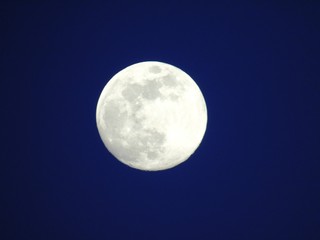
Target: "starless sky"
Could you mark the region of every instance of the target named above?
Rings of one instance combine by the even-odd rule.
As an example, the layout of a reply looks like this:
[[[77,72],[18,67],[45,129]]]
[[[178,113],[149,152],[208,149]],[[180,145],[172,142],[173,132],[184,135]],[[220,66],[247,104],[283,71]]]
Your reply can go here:
[[[267,1],[263,3],[236,1],[196,1],[192,3],[177,1],[103,1],[99,3],[86,2],[2,1],[0,5],[1,43],[1,74],[0,78],[1,118],[1,214],[0,239],[40,239],[150,239],[154,240],[189,239],[211,240],[254,239],[320,239],[320,183],[319,179],[320,159],[320,74],[320,1],[300,1]],[[159,172],[144,172],[130,168],[118,162],[106,149],[101,141],[96,127],[95,114],[98,97],[108,80],[121,69],[134,63],[149,60],[163,61],[183,69],[197,82],[206,100],[208,111],[208,126],[202,144],[189,160],[175,168]]]

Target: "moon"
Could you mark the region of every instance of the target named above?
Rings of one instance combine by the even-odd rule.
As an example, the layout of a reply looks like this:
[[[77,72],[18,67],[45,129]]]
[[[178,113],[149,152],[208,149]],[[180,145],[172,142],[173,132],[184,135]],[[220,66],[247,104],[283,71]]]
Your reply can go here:
[[[113,156],[121,162],[133,168],[148,171],[155,171],[168,169],[174,167],[188,159],[200,145],[206,130],[207,122],[207,110],[205,101],[201,91],[195,82],[187,73],[176,67],[166,63],[154,61],[147,61],[134,64],[127,67],[119,72],[111,78],[102,91],[97,104],[96,113],[96,121],[99,134],[105,146]]]

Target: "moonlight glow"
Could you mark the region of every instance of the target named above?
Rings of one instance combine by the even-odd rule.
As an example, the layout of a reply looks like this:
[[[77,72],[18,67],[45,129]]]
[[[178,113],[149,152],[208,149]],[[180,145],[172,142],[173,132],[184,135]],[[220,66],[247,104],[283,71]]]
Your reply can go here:
[[[200,144],[205,133],[207,121],[207,114],[206,105],[202,93],[190,76],[178,68],[168,64],[159,62],[142,62],[130,66],[117,73],[107,84],[101,94],[97,105],[96,118],[98,130],[102,140],[108,150],[121,162],[134,168],[153,171],[171,168],[187,160]]]

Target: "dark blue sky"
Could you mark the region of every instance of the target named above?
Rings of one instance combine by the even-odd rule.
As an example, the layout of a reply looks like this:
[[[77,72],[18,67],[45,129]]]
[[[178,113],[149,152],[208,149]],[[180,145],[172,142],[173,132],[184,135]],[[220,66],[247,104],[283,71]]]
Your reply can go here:
[[[146,239],[150,240],[193,239],[205,240],[320,239],[320,103],[320,2],[307,0],[303,1],[248,3],[236,1],[207,2],[199,1],[192,3],[173,1],[104,1],[100,3],[46,3],[38,1],[2,1],[1,6],[1,73],[0,86],[2,110],[1,190],[1,239],[111,239]],[[120,163],[107,151],[99,137],[95,121],[96,104],[102,88],[113,75],[125,67],[134,63],[149,60],[163,61],[183,69],[197,82],[207,102],[208,114],[207,132],[200,147],[189,160],[173,169],[157,172],[143,172],[128,167]]]

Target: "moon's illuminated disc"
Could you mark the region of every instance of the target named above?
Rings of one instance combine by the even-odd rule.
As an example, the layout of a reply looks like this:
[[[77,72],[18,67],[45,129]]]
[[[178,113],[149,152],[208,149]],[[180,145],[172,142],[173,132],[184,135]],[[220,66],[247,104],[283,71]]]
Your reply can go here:
[[[189,75],[177,67],[161,62],[150,61],[134,64],[117,73],[105,86],[98,101],[96,115],[97,127],[102,140],[108,150],[121,162],[131,167],[143,170],[155,171],[171,168],[187,160],[199,146],[205,133],[207,122],[207,111],[204,98],[199,88]]]

